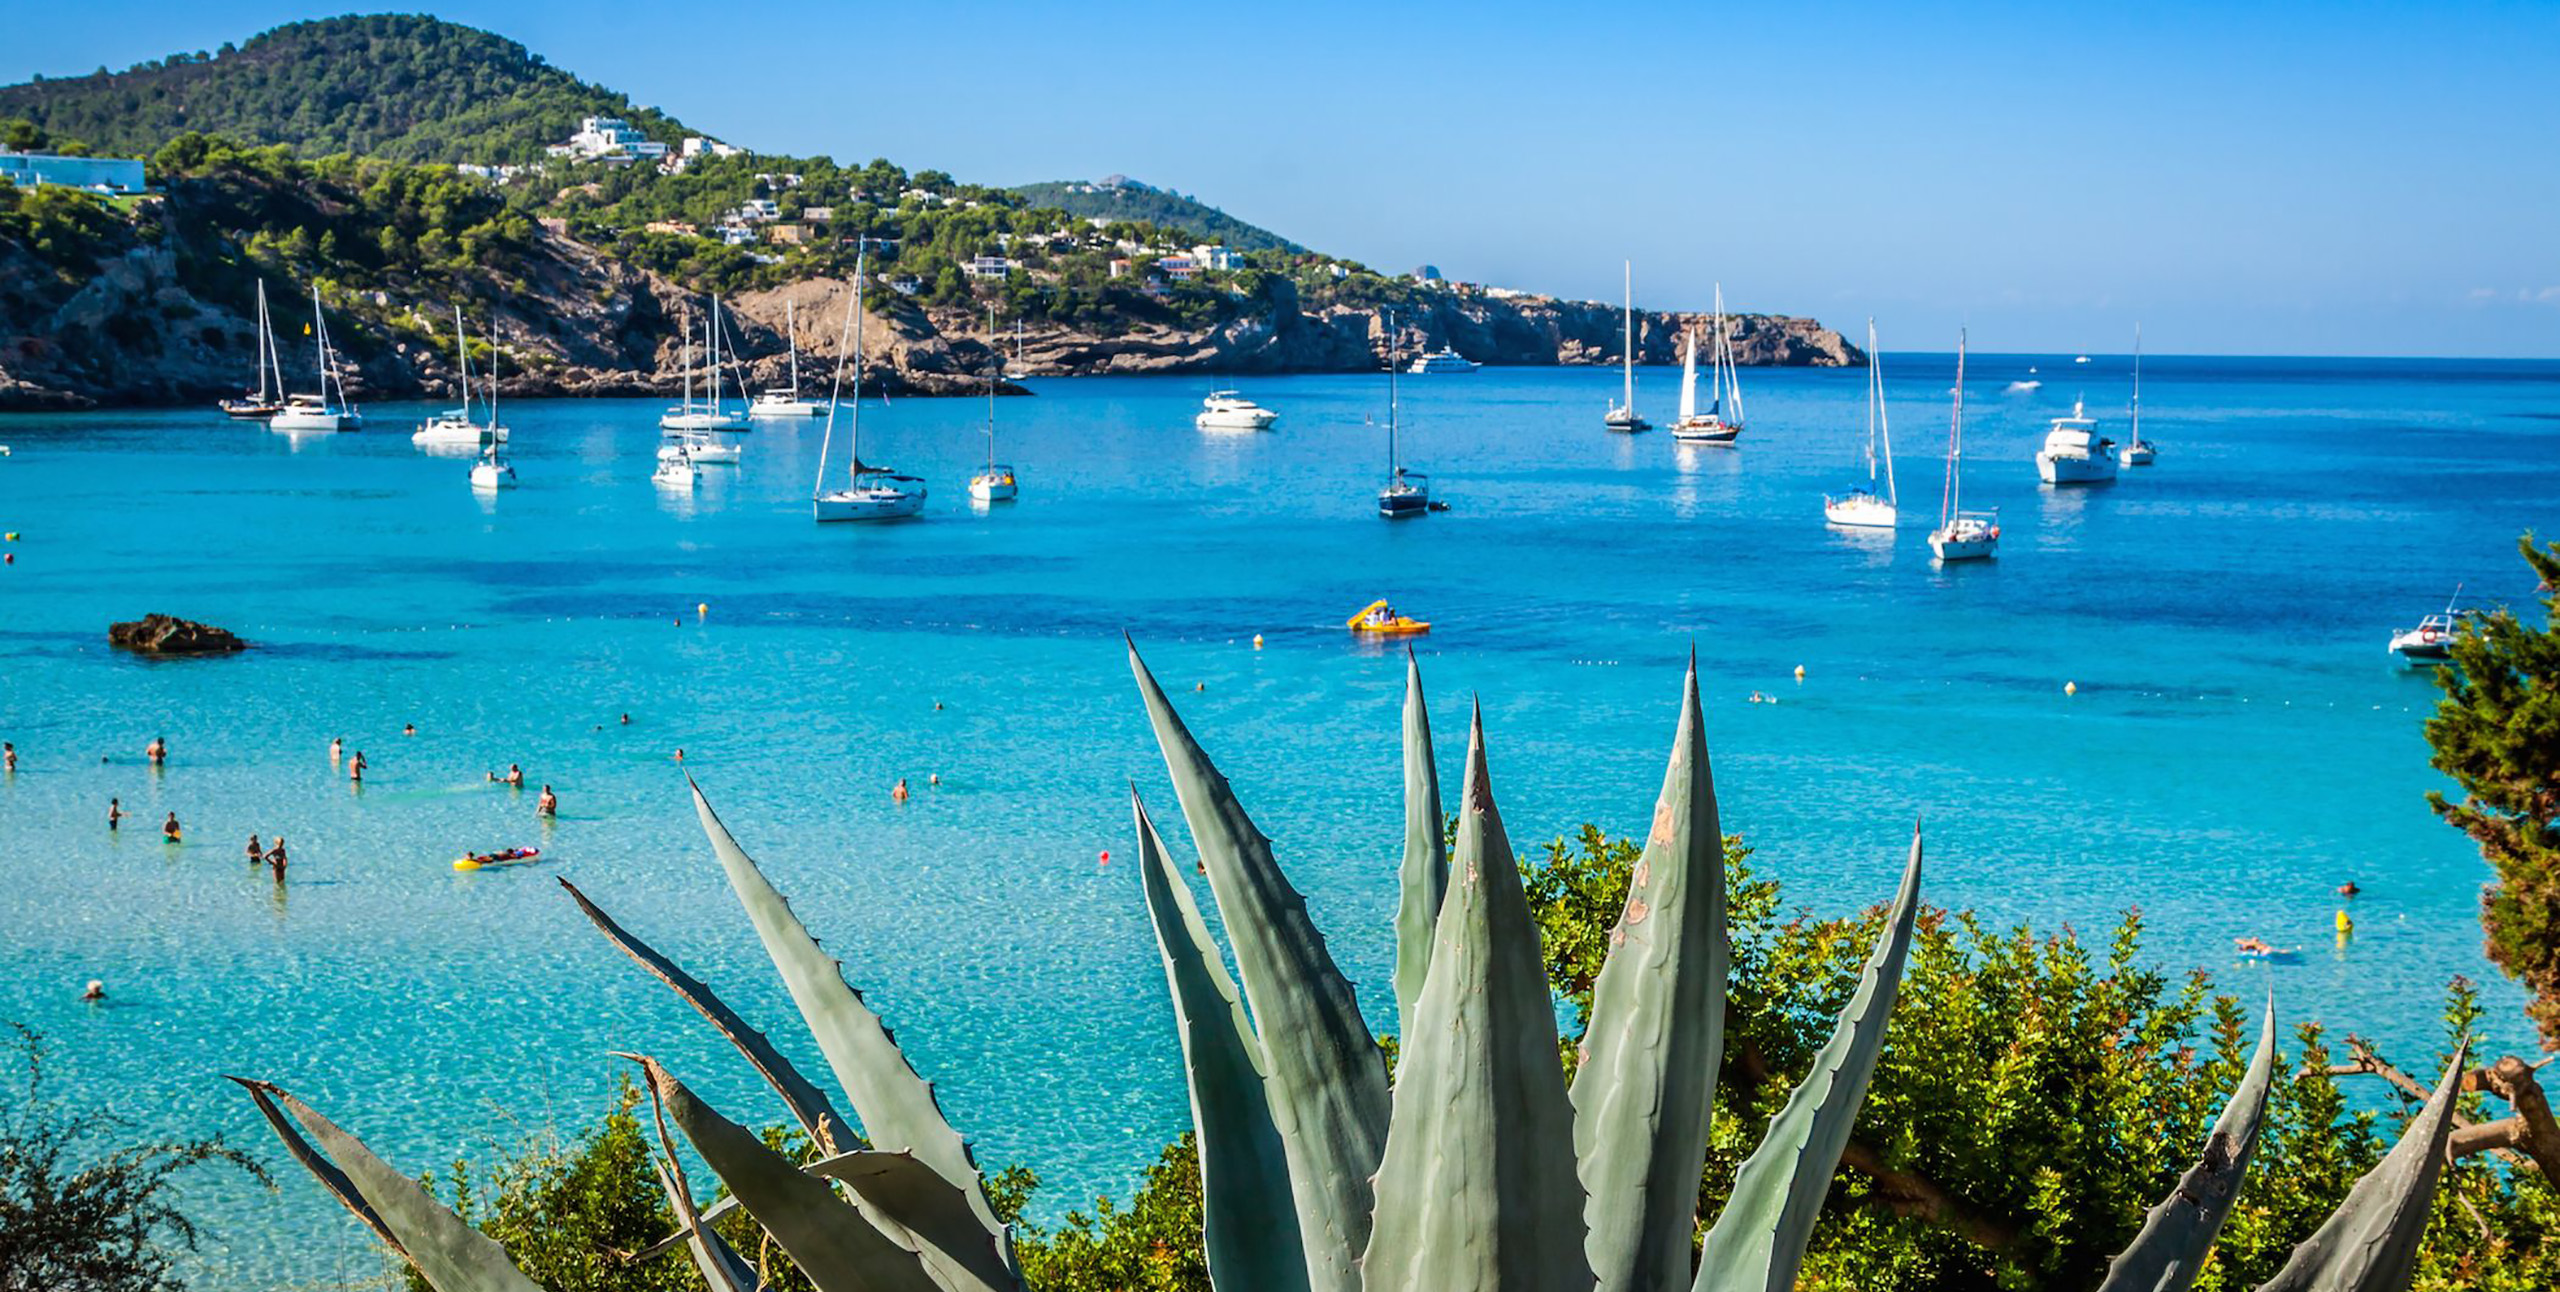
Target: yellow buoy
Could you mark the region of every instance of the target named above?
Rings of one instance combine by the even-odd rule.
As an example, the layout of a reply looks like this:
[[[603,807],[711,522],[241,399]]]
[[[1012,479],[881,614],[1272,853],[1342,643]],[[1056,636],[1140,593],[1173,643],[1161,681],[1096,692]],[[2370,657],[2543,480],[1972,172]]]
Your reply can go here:
[[[2342,936],[2349,935],[2353,933],[2353,925],[2350,915],[2343,908],[2335,912],[2335,924],[2337,932]]]
[[[1806,668],[1800,664],[1794,667],[1794,678],[1800,682],[1806,677]]]
[[[1262,648],[1264,644],[1264,639],[1262,635],[1257,633],[1252,640],[1253,647],[1258,650]]]
[[[707,616],[708,607],[707,602],[697,603],[697,616]]]
[[[2064,688],[2066,695],[2076,695],[2076,681],[2067,681]]]

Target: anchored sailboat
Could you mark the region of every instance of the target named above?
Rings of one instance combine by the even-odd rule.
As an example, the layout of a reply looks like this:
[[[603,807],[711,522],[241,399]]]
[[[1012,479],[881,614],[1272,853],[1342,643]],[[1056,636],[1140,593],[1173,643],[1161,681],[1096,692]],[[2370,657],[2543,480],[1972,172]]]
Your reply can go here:
[[[2141,333],[2137,323],[2133,363],[2133,387],[2129,411],[2130,417],[2129,442],[2120,450],[2119,459],[2121,465],[2128,467],[2153,465],[2156,457],[2156,446],[2142,438],[2140,424]]]
[[[1996,513],[1966,512],[1961,509],[1960,472],[1965,351],[1965,334],[1960,331],[1956,380],[1953,389],[1953,409],[1940,525],[1929,537],[1930,548],[1941,563],[1994,557],[2000,535]]]
[[[1389,472],[1386,485],[1378,495],[1378,512],[1381,517],[1392,520],[1424,516],[1431,508],[1428,476],[1407,470],[1400,457],[1400,405],[1398,396],[1399,340],[1393,313],[1389,311],[1385,319],[1390,340],[1390,353],[1387,369],[1389,384],[1388,457]]]
[[[312,294],[318,394],[291,394],[284,408],[269,418],[270,429],[286,431],[351,431],[359,429],[363,420],[347,398],[343,379],[338,370],[335,354],[329,344],[316,282]]]
[[[1018,487],[1014,468],[997,461],[995,447],[996,405],[1003,362],[1001,347],[995,344],[994,308],[989,309],[989,335],[994,358],[989,375],[986,433],[988,456],[985,468],[973,476],[968,487],[971,498],[981,502],[1011,501],[1017,498]]]
[[[514,488],[517,484],[516,472],[500,451],[499,445],[507,439],[507,432],[497,417],[499,349],[496,344],[493,324],[490,334],[489,421],[483,432],[481,457],[470,470],[470,482],[475,489],[493,490]],[[466,376],[466,419],[468,409]]]
[[[508,438],[506,429],[494,421],[494,348],[493,344],[493,391],[491,423],[485,427],[473,420],[471,413],[471,374],[468,361],[468,349],[461,308],[457,305],[454,310],[457,336],[459,406],[429,417],[412,436],[413,443],[427,448],[476,448]]]
[[[1636,412],[1633,401],[1634,379],[1633,371],[1634,339],[1632,319],[1632,292],[1631,261],[1625,263],[1625,283],[1622,301],[1622,366],[1624,385],[1621,402],[1612,405],[1604,416],[1604,426],[1609,430],[1630,433],[1651,430],[1651,423]]]
[[[1679,418],[1672,427],[1674,438],[1686,443],[1729,445],[1735,443],[1744,426],[1741,398],[1719,283],[1716,287],[1710,374],[1712,404],[1703,415],[1696,410],[1696,339],[1694,333],[1689,335]]]
[[[858,241],[855,274],[849,289],[845,324],[839,340],[838,361],[821,448],[818,480],[813,486],[813,517],[820,522],[874,520],[916,516],[927,494],[922,480],[865,465],[859,454],[859,415],[862,373],[862,308],[863,268],[867,239]],[[848,423],[851,459],[846,489],[827,492],[824,483],[837,406],[842,402],[844,366],[849,356],[854,366],[854,399]]]
[[[271,417],[283,409],[284,385],[263,279],[257,282],[257,325],[259,349],[255,366],[256,390],[242,397],[220,401],[219,407],[230,417],[244,419],[261,419]]]
[[[707,320],[705,352],[707,357],[704,401],[697,405],[693,396],[691,360],[692,356],[689,316],[686,321],[685,374],[684,402],[680,407],[668,409],[659,419],[662,429],[685,431],[743,430],[749,425],[743,414],[725,410],[721,405],[720,348],[721,332],[719,299],[714,295]]]
[[[1867,411],[1866,461],[1870,479],[1865,487],[1854,488],[1838,498],[1826,496],[1824,511],[1828,523],[1853,527],[1893,528],[1896,524],[1898,496],[1893,480],[1889,426],[1883,395],[1880,352],[1878,348],[1873,318],[1868,321],[1868,351],[1870,374]],[[1880,496],[1875,492],[1880,466],[1884,493]]]
[[[786,333],[789,346],[789,383],[787,389],[768,389],[757,394],[747,412],[750,418],[816,417],[822,410],[813,402],[801,396],[797,359],[795,302],[786,298]]]

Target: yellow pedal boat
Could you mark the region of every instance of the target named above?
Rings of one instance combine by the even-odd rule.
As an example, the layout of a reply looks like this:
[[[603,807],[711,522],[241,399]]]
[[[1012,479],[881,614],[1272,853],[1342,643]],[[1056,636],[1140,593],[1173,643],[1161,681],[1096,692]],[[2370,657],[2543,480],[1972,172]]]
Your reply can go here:
[[[1416,635],[1427,633],[1432,629],[1430,622],[1413,619],[1395,611],[1386,600],[1380,599],[1369,604],[1346,621],[1346,627],[1353,632],[1385,636]]]

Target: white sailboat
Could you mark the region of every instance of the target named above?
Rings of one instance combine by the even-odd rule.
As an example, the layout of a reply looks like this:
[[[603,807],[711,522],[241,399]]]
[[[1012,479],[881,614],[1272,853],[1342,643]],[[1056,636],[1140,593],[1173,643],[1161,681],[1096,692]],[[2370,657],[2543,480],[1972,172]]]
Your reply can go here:
[[[512,489],[517,485],[516,472],[498,447],[508,436],[497,415],[499,350],[495,343],[493,325],[490,337],[490,395],[488,400],[489,422],[482,430],[482,451],[469,476],[472,486],[478,490]],[[468,403],[466,386],[466,416]]]
[[[282,431],[353,431],[361,428],[362,418],[347,398],[343,379],[337,368],[335,354],[329,345],[316,282],[312,294],[314,317],[315,356],[319,393],[289,395],[284,408],[271,415],[269,428]]]
[[[1996,512],[1966,512],[1961,509],[1960,472],[1965,351],[1965,335],[1960,331],[1959,349],[1944,492],[1942,496],[1941,524],[1929,536],[1930,547],[1940,563],[1991,558],[1995,555],[2000,534]]]
[[[856,271],[849,289],[845,327],[840,336],[837,365],[822,442],[818,481],[813,485],[813,517],[820,522],[894,519],[918,515],[927,495],[923,480],[864,465],[859,455],[859,415],[862,372],[861,293],[867,240],[858,241]],[[826,491],[825,478],[836,410],[842,401],[844,366],[849,356],[854,364],[854,401],[848,422],[851,459],[846,489]]]
[[[263,419],[271,417],[283,409],[284,385],[263,278],[257,282],[257,328],[259,349],[255,365],[256,389],[242,397],[220,401],[219,406],[226,415],[239,419]]]
[[[971,498],[981,502],[1011,501],[1018,497],[1018,484],[1013,466],[997,462],[995,449],[996,403],[1003,361],[1001,347],[990,344],[995,353],[995,363],[990,366],[986,433],[988,456],[985,468],[971,477],[968,488]],[[989,307],[990,343],[995,339],[994,309]]]
[[[749,426],[744,414],[725,410],[721,403],[719,300],[714,295],[707,320],[705,350],[707,358],[704,402],[697,404],[693,396],[691,360],[692,352],[689,317],[686,322],[685,375],[684,403],[679,407],[668,409],[659,420],[662,429],[684,431],[744,430]]]
[[[1387,371],[1389,377],[1388,478],[1377,499],[1378,514],[1384,519],[1394,520],[1425,516],[1431,509],[1428,475],[1410,471],[1402,463],[1400,453],[1400,402],[1398,397],[1399,341],[1393,313],[1389,312],[1386,319],[1391,348]]]
[[[1622,401],[1610,406],[1604,417],[1604,426],[1611,431],[1634,433],[1651,429],[1651,423],[1636,412],[1633,401],[1634,378],[1633,369],[1634,341],[1632,319],[1632,293],[1631,260],[1625,263],[1625,283],[1622,301],[1622,367],[1624,383]]]
[[[1881,361],[1872,317],[1868,322],[1868,354],[1870,370],[1866,454],[1869,477],[1866,487],[1853,488],[1840,497],[1826,496],[1824,506],[1826,521],[1835,525],[1892,529],[1898,521],[1898,496],[1893,477],[1888,416],[1884,402]],[[1880,497],[1875,491],[1880,467],[1884,492]]]
[[[471,417],[471,376],[468,364],[468,350],[461,309],[455,306],[458,359],[458,393],[461,401],[458,407],[430,416],[412,436],[413,444],[428,448],[475,448],[508,438],[506,429],[496,423],[494,412],[494,369],[492,374],[493,390],[491,424],[485,427]]]
[[[2129,441],[2119,452],[2119,462],[2126,467],[2154,465],[2157,451],[2156,446],[2142,438],[2140,426],[2141,333],[2137,323],[2133,365],[2133,388],[2129,410],[2130,418]]]
[[[789,347],[789,384],[787,389],[770,389],[757,393],[747,411],[751,419],[760,419],[816,416],[823,411],[812,401],[801,396],[796,344],[796,309],[793,301],[786,299],[786,331]]]
[[[1704,414],[1697,411],[1696,386],[1696,339],[1693,332],[1688,336],[1679,419],[1672,426],[1672,436],[1683,443],[1733,445],[1744,428],[1742,404],[1719,283],[1716,287],[1710,377],[1712,404]]]
[[[688,455],[679,450],[673,457],[661,457],[652,475],[652,480],[658,487],[691,491],[698,483],[700,473]]]

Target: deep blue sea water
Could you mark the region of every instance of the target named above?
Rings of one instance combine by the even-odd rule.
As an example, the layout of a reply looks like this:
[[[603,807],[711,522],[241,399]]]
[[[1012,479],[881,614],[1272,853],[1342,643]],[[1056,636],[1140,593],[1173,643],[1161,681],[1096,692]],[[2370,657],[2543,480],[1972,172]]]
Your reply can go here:
[[[1388,1024],[1401,656],[1347,639],[1341,619],[1378,595],[1437,625],[1418,645],[1454,779],[1468,698],[1481,700],[1504,817],[1524,845],[1591,822],[1639,834],[1668,748],[1685,652],[1698,651],[1722,811],[1801,908],[1837,914],[1887,897],[1911,821],[1928,824],[1930,900],[2100,937],[2132,905],[2149,917],[2146,956],[2416,1054],[2432,1045],[2447,978],[2485,980],[2497,1045],[2529,1045],[2513,992],[2479,956],[2476,854],[2425,809],[2427,681],[2391,666],[2383,641],[2449,596],[2526,602],[2518,532],[2560,530],[2560,364],[2152,358],[2143,396],[2161,464],[2097,491],[2040,488],[2029,456],[2076,392],[2120,432],[2126,361],[1977,355],[1968,398],[1968,503],[2000,508],[2006,536],[1996,563],[1939,571],[1922,541],[1938,499],[1952,356],[1887,357],[1906,525],[1892,537],[1826,530],[1819,495],[1858,476],[1864,373],[1746,371],[1752,428],[1733,452],[1602,432],[1613,372],[1504,370],[1406,381],[1410,455],[1454,509],[1401,526],[1375,520],[1384,383],[1335,375],[1247,382],[1285,420],[1267,435],[1201,435],[1188,422],[1206,384],[1170,379],[1044,381],[1000,410],[1022,501],[974,513],[964,496],[984,403],[907,400],[866,412],[865,456],[929,477],[935,497],[918,523],[817,527],[806,514],[820,426],[763,427],[688,500],[650,485],[655,401],[521,402],[505,408],[523,488],[489,502],[407,440],[422,406],[374,406],[366,432],[297,440],[193,411],[0,418],[0,528],[19,532],[0,584],[0,732],[24,757],[0,791],[0,1013],[48,1034],[62,1092],[166,1133],[221,1131],[278,1164],[278,1193],[204,1176],[186,1198],[212,1225],[200,1276],[218,1289],[357,1277],[379,1268],[356,1227],[281,1158],[225,1071],[273,1077],[418,1171],[600,1113],[622,1049],[647,1049],[743,1119],[781,1111],[695,1016],[589,930],[551,880],[567,875],[822,1071],[693,825],[673,750],[898,1032],[986,1163],[1036,1165],[1049,1213],[1130,1183],[1188,1117],[1160,971],[1128,865],[1130,780],[1185,847],[1118,639],[1130,631],[1279,848],[1380,1025]],[[106,623],[162,610],[234,627],[259,647],[234,659],[149,662],[109,651]],[[557,865],[463,876],[457,851],[538,842]],[[483,773],[513,761],[564,798],[556,826]],[[282,891],[240,857],[248,833],[287,836],[294,866]],[[2247,967],[2227,951],[2240,932],[2306,949],[2298,964]],[[2333,886],[2360,882],[2355,941],[2332,944]],[[372,763],[359,794],[325,757],[334,735]],[[1675,379],[1647,372],[1641,399],[1660,418]],[[166,849],[155,824],[174,809],[189,838]],[[103,828],[110,795],[135,815],[119,836]],[[155,734],[174,751],[159,774],[140,755]],[[2036,364],[2042,391],[2003,390]]]

